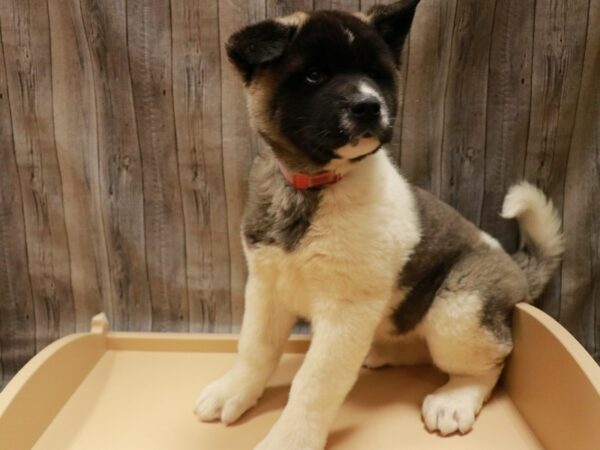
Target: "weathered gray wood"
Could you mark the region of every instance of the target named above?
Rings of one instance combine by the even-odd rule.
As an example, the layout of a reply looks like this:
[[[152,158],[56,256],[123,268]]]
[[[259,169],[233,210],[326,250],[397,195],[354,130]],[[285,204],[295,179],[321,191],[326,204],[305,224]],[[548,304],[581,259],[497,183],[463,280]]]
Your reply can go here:
[[[312,11],[314,4],[313,0],[266,0],[266,15],[269,17],[279,17],[287,15],[293,13],[297,11]]]
[[[506,249],[513,251],[518,244],[518,228],[516,224],[502,219],[499,215],[504,197],[509,187],[522,179],[529,123],[531,88],[531,68],[533,37],[534,1],[506,0],[497,2],[492,34],[488,80],[484,180],[484,188],[480,227],[493,236],[497,236]]]
[[[135,0],[10,0],[0,7],[0,380],[5,383],[34,352],[61,335],[87,327],[92,314],[104,308],[114,329],[238,331],[242,316],[246,269],[239,232],[249,164],[262,142],[250,127],[241,82],[229,63],[223,46],[232,32],[249,23],[295,11],[334,7],[366,11],[374,4],[392,0],[229,0]],[[500,219],[497,214],[508,185],[524,177],[548,191],[563,213],[568,248],[562,268],[539,304],[569,328],[600,360],[600,189],[600,35],[600,3],[596,0],[486,0],[422,0],[403,54],[398,124],[390,150],[410,180],[449,201],[512,250],[517,240],[515,224]]]
[[[394,122],[394,131],[392,140],[387,146],[388,152],[396,163],[400,163],[403,149],[402,147],[403,133],[404,129],[402,119],[404,112],[405,105],[404,100],[406,95],[408,70],[410,63],[410,45],[411,35],[409,35],[404,43],[400,56],[400,62],[398,78],[398,106],[396,116],[399,119]]]
[[[488,67],[492,25],[495,8],[495,1],[486,1],[486,7],[482,9],[480,0],[460,0],[457,4],[454,22],[446,91],[442,153],[441,158],[440,197],[456,208],[469,220],[478,223],[480,217],[483,198],[484,177],[486,108]]]
[[[113,329],[151,330],[152,317],[144,231],[144,195],[142,183],[142,162],[133,103],[131,80],[127,47],[127,32],[125,0],[81,0],[83,22],[93,67],[97,122],[100,194],[102,199],[101,211],[110,270],[110,293],[104,301]]]
[[[524,177],[535,183],[550,195],[558,209],[562,212],[566,168],[573,129],[583,63],[584,45],[587,27],[588,1],[577,1],[550,0],[536,3],[533,60],[531,108],[527,151]],[[537,304],[555,317],[560,317],[560,277],[555,277],[546,291]]]
[[[36,351],[61,336],[75,331],[74,302],[71,285],[70,258],[64,217],[63,190],[54,137],[50,49],[50,39],[47,3],[40,0],[14,0],[6,2],[0,10],[0,23],[4,45],[4,53],[16,159],[22,196],[29,272],[31,277],[36,329]]]
[[[369,11],[370,8],[377,4],[381,4],[390,3],[389,1],[385,0],[360,0],[360,11],[365,13]]]
[[[246,274],[246,267],[241,242],[240,227],[246,189],[247,175],[250,165],[259,145],[263,145],[258,136],[250,127],[248,115],[244,102],[244,95],[242,82],[227,59],[226,53],[221,51],[222,131],[222,136],[224,171],[230,262],[231,322],[234,330],[239,330],[243,313],[243,298]],[[226,43],[231,34],[248,24],[265,18],[266,5],[264,0],[257,0],[249,3],[239,0],[219,4],[219,26],[221,43]]]
[[[30,280],[27,264],[26,242],[21,191],[19,183],[19,175],[16,163],[11,113],[7,85],[7,70],[4,59],[4,40],[0,26],[0,236],[0,388],[5,385],[18,370],[24,362],[35,354],[35,343],[36,327]]]
[[[172,88],[171,33],[169,4],[158,0],[127,2],[128,46],[133,94],[141,152],[144,198],[145,238],[148,277],[150,281],[152,310],[152,329],[157,331],[170,329],[183,331],[189,329],[189,303],[185,273],[186,257],[184,224],[175,130]]]
[[[190,329],[198,331],[227,331],[231,329],[230,281],[227,216],[225,201],[225,183],[223,173],[223,158],[221,110],[221,77],[220,62],[222,49],[218,30],[218,1],[203,1],[172,0],[173,60],[173,89],[181,183],[185,222],[188,288],[190,304]]]
[[[600,357],[600,181],[600,94],[599,85],[600,63],[600,28],[591,25],[600,23],[600,2],[592,1],[590,5],[583,68],[572,137],[570,145],[565,177],[564,208],[564,229],[568,242],[562,268],[562,274],[560,320],[586,347],[596,358]]]
[[[441,164],[441,152],[443,143],[445,94],[449,76],[449,62],[456,8],[456,1],[439,1],[423,2],[418,6],[411,33],[409,45],[410,58],[406,78],[406,93],[404,99],[402,113],[398,119],[402,127],[402,142],[401,169],[412,182],[440,196]]]
[[[360,9],[360,0],[314,0],[314,10],[333,9],[352,12],[359,11]]]
[[[89,317],[104,311],[111,312],[110,303],[109,274],[101,211],[102,203],[98,170],[98,147],[93,74],[78,0],[60,2],[49,2],[51,57],[54,126],[58,159],[63,188],[65,218],[71,267],[71,279],[75,304],[75,327],[77,331],[89,330]]]

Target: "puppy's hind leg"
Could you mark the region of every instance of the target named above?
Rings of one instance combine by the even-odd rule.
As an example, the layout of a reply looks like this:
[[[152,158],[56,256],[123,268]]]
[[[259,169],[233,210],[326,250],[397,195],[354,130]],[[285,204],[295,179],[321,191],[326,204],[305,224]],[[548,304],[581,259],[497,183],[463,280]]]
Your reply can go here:
[[[501,339],[481,324],[482,299],[478,293],[463,293],[445,292],[438,296],[425,319],[426,338],[434,364],[449,375],[449,381],[424,399],[422,413],[425,424],[429,431],[438,431],[444,436],[455,432],[466,433],[471,429],[483,404],[489,397],[501,373],[505,357],[511,352],[510,329]]]

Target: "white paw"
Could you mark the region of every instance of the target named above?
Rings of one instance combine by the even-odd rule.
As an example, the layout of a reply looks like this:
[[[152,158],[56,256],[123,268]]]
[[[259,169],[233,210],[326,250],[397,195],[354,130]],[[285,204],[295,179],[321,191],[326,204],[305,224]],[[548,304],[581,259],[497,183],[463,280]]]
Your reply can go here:
[[[477,413],[481,406],[476,398],[469,391],[443,392],[443,388],[436,392],[427,396],[423,402],[422,411],[423,418],[426,426],[429,431],[434,432],[437,430],[443,435],[448,435],[457,431],[463,434],[471,430]]]
[[[194,413],[203,421],[211,421],[219,419],[226,424],[230,424],[236,421],[242,414],[255,405],[263,390],[262,387],[254,386],[228,373],[219,379],[206,386],[201,392],[196,402],[194,409]]]

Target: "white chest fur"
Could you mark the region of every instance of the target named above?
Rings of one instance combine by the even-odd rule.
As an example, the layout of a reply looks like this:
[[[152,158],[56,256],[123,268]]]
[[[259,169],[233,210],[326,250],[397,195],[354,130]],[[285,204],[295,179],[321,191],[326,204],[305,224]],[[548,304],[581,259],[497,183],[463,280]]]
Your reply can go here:
[[[247,250],[248,268],[269,284],[269,290],[297,314],[310,318],[315,306],[331,300],[366,301],[391,297],[399,273],[418,241],[420,233],[414,199],[408,184],[398,173],[383,150],[361,162],[340,182],[325,189],[308,231],[296,249],[288,253],[279,247],[261,246]]]

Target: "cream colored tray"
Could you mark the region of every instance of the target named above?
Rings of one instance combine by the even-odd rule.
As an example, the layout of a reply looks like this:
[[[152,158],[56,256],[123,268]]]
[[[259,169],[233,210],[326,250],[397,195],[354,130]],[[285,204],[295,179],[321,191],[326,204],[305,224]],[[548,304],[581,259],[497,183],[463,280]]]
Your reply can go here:
[[[0,450],[40,449],[117,450],[251,449],[265,435],[285,404],[290,382],[309,344],[307,338],[295,337],[289,342],[286,355],[258,406],[242,417],[238,424],[226,427],[219,423],[204,424],[198,421],[192,413],[193,402],[201,387],[228,369],[234,360],[236,345],[235,336],[109,332],[106,318],[102,314],[93,319],[91,332],[65,337],[43,350],[22,369],[0,395]],[[528,305],[519,305],[515,314],[515,349],[505,373],[503,385],[497,388],[491,400],[483,409],[472,431],[464,436],[441,437],[427,432],[420,419],[420,404],[425,396],[444,382],[445,376],[431,367],[393,368],[361,372],[359,380],[344,404],[329,436],[328,449],[360,450],[387,449],[533,450],[543,448],[561,450],[600,450],[600,369],[573,337],[547,315]]]

